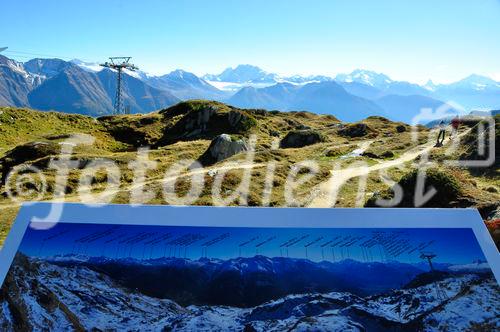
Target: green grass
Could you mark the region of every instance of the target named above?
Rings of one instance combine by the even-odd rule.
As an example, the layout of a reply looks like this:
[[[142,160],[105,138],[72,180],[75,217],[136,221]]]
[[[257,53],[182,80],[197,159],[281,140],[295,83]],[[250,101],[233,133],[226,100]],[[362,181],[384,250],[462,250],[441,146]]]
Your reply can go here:
[[[148,203],[155,204],[166,204],[161,194],[161,186],[158,182],[173,163],[182,159],[198,159],[210,145],[210,137],[188,140],[181,139],[172,144],[165,145],[157,144],[185,115],[209,107],[215,107],[222,113],[234,111],[241,112],[247,116],[241,133],[231,133],[236,139],[253,133],[257,135],[255,162],[263,165],[252,170],[248,203],[252,206],[262,205],[267,163],[276,162],[272,193],[269,202],[270,206],[285,206],[284,188],[287,177],[293,164],[306,160],[318,162],[320,173],[297,189],[295,193],[305,204],[314,187],[329,179],[334,164],[340,162],[342,169],[351,163],[362,161],[370,166],[386,160],[361,157],[342,159],[338,158],[350,152],[367,139],[374,141],[367,151],[381,156],[385,151],[392,151],[396,158],[419,144],[426,143],[429,132],[425,127],[419,127],[419,142],[412,142],[410,128],[403,132],[398,132],[397,127],[403,124],[378,117],[371,117],[362,121],[369,126],[370,132],[367,137],[349,138],[339,135],[340,123],[334,116],[318,115],[306,112],[268,112],[261,110],[240,110],[221,103],[195,100],[181,103],[168,109],[144,115],[109,116],[96,119],[84,116],[10,108],[0,108],[0,158],[9,150],[20,144],[32,141],[62,142],[68,134],[82,133],[94,136],[96,140],[94,145],[77,147],[75,157],[81,159],[108,158],[115,161],[121,170],[121,192],[114,198],[113,203],[129,203],[129,189],[133,179],[132,171],[128,167],[128,162],[135,159],[138,145],[158,146],[150,151],[150,160],[157,162],[157,168],[147,172],[147,179],[157,196]],[[446,189],[460,196],[473,197],[478,204],[499,201],[500,197],[491,187],[500,188],[499,177],[490,177],[491,173],[476,175],[466,169],[441,166],[440,171],[433,179],[443,184]],[[274,141],[284,138],[287,133],[302,128],[310,128],[325,137],[325,141],[305,147],[271,150]],[[0,196],[0,206],[4,207],[0,216],[0,246],[18,210],[8,200]],[[355,207],[359,179],[351,179],[342,187],[336,207]],[[365,199],[369,200],[374,193],[387,191],[390,187],[381,180],[378,171],[368,175]],[[387,172],[394,181],[404,182],[411,177],[415,168],[411,161],[398,168],[387,169]],[[225,194],[229,194],[237,188],[243,175],[243,170],[232,170],[226,174],[222,187]],[[211,194],[213,177],[206,175],[203,193],[194,205],[214,205]],[[69,176],[67,201],[75,201],[80,170],[73,170]],[[50,200],[54,181],[54,171],[44,169],[44,174],[47,178],[50,190],[45,198]],[[189,179],[183,178],[176,183],[176,191],[181,195],[189,189]],[[431,159],[438,162],[444,160],[444,149],[437,149],[432,152]],[[94,183],[94,190],[101,190],[104,178],[102,174]],[[245,160],[245,156],[241,154],[232,157],[229,161]],[[237,205],[239,201],[233,201],[231,205]],[[0,193],[6,188],[0,187]]]

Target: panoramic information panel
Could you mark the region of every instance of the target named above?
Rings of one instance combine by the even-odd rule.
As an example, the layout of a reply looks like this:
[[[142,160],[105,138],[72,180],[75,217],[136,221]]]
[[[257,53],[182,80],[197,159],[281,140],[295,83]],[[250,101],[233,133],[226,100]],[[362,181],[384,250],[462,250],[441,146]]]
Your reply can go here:
[[[451,326],[460,330],[472,327],[494,328],[498,326],[500,261],[497,250],[476,209],[341,209],[172,207],[168,206],[118,206],[87,207],[77,204],[47,204],[39,203],[22,208],[0,255],[0,326],[6,330],[50,328],[55,329],[113,329],[128,328],[146,330],[241,330],[253,328],[258,331],[298,329],[343,330],[367,328],[371,330],[438,330]]]

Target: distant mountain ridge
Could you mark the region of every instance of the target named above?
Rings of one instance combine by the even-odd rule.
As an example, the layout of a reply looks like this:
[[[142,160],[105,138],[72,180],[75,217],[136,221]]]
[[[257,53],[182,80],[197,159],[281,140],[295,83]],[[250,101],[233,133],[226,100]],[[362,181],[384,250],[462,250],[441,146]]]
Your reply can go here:
[[[314,75],[304,76],[300,75],[282,76],[275,73],[269,73],[256,66],[246,64],[242,65],[239,65],[234,68],[230,67],[226,68],[221,74],[206,74],[202,78],[210,82],[223,82],[243,84],[261,84],[292,83],[301,84],[314,82],[333,81],[334,78],[323,75]]]
[[[278,75],[266,72],[260,68],[256,66],[246,64],[244,65],[239,65],[233,69],[234,68],[228,68],[218,75],[213,75],[208,74],[202,77],[210,81],[232,82],[235,83],[272,83],[277,82]]]
[[[348,259],[337,262],[314,262],[309,260],[283,257],[267,257],[258,255],[253,257],[241,257],[225,260],[203,258],[198,260],[170,257],[146,260],[126,259],[110,259],[95,257],[87,260],[81,257],[63,257],[48,259],[51,263],[63,266],[82,266],[104,273],[128,288],[138,289],[143,293],[156,298],[168,298],[187,305],[182,299],[188,298],[195,303],[213,305],[254,306],[286,295],[306,292],[347,291],[363,296],[388,290],[405,284],[417,275],[425,271],[410,264],[395,262],[377,262],[365,263]],[[161,283],[153,281],[158,274],[163,276]],[[372,278],[378,280],[377,285],[369,285]],[[182,280],[171,276],[183,276]]]
[[[229,68],[219,75],[205,75],[204,78],[215,84],[226,84],[232,90],[238,90],[226,101],[240,107],[292,110],[304,109],[318,113],[327,113],[332,114],[345,121],[354,121],[370,115],[382,115],[394,120],[409,122],[424,108],[436,109],[445,105],[449,110],[461,113],[465,110],[486,109],[496,109],[500,103],[500,83],[486,77],[478,75],[472,75],[458,82],[450,84],[435,84],[431,81],[422,86],[417,84],[401,81],[395,81],[384,74],[371,71],[358,69],[348,74],[339,74],[334,78],[322,75],[305,77],[298,75],[286,77],[266,72],[257,67],[246,65],[241,65],[234,68]],[[295,101],[295,94],[302,90],[302,87],[311,84],[310,89],[314,83],[325,86],[330,86],[330,91],[324,91],[324,96],[316,95],[314,97],[306,94],[300,103]],[[342,86],[348,94],[365,99],[356,101],[352,96],[349,103],[346,96],[339,97],[337,87],[326,82],[335,82]],[[246,80],[241,80],[241,73],[247,70],[253,75],[246,75]],[[331,98],[321,98],[329,95]],[[448,101],[454,102],[448,106]]]
[[[313,110],[317,113],[328,114],[332,114],[344,121],[357,121],[372,115],[386,115],[383,109],[371,101],[348,93],[343,87],[333,81],[309,83],[300,86],[287,83],[280,83],[266,88],[258,89],[250,87],[244,88],[238,92],[228,100],[228,103],[239,107],[277,109],[293,111],[302,111]]]
[[[51,110],[95,116],[110,114],[113,109],[116,87],[116,76],[110,69],[104,69],[98,72],[87,70],[76,64],[58,59],[33,59],[23,64],[0,56],[0,104],[9,106],[30,107],[42,110]],[[125,74],[123,81],[123,100],[125,105],[130,106],[132,113],[145,113],[170,106],[181,100],[168,91],[155,88],[132,76]]]
[[[148,77],[145,81],[150,85],[158,89],[171,91],[174,94],[179,98],[184,100],[189,99],[211,99],[220,100],[226,98],[228,94],[211,85],[204,80],[191,73],[178,69],[165,75],[157,77]]]
[[[112,113],[116,87],[116,75],[110,70],[106,69],[96,73],[86,71],[70,62],[60,63],[54,69],[53,62],[45,63],[37,61],[38,74],[44,78],[41,84],[28,93],[29,106],[42,110],[56,110],[69,113],[75,113],[96,116]],[[129,107],[133,113],[145,113],[177,103],[179,99],[167,91],[159,90],[148,85],[138,79],[128,75],[124,75],[123,82],[123,103]]]
[[[239,107],[287,110],[300,110],[333,115],[344,121],[356,121],[371,115],[378,115],[409,123],[422,108],[436,109],[450,101],[456,102],[451,109],[461,106],[466,110],[498,109],[500,105],[500,83],[481,75],[473,75],[451,84],[435,84],[431,81],[422,86],[404,81],[394,81],[385,74],[359,69],[347,74],[339,74],[335,78],[322,75],[303,76],[299,75],[283,76],[265,71],[258,67],[250,65],[240,65],[216,75],[208,74],[202,77],[179,69],[160,76],[151,75],[141,71],[124,71],[124,104],[130,107],[131,113],[145,113],[170,106],[182,100],[195,99],[207,99],[229,103]],[[0,55],[0,105],[36,108],[42,110],[52,110],[96,116],[112,113],[115,95],[116,83],[113,73],[97,64],[78,60],[66,61],[59,59],[34,59],[21,63]]]

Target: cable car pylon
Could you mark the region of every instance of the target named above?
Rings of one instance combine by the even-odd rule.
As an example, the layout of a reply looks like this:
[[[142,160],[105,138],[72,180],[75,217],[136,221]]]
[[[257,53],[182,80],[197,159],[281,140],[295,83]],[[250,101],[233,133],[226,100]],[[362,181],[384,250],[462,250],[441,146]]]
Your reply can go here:
[[[130,114],[130,108],[123,108],[122,96],[123,92],[122,83],[122,73],[125,68],[131,71],[135,71],[139,68],[130,62],[131,57],[109,57],[110,61],[100,64],[100,66],[116,70],[117,72],[117,86],[114,104],[114,114]]]

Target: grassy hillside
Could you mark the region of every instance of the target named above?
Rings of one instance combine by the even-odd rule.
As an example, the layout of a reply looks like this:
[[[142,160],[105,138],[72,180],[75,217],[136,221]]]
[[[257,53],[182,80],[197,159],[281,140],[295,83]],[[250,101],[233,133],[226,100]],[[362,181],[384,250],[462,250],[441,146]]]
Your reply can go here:
[[[377,197],[389,197],[391,184],[380,177],[381,169],[395,182],[399,182],[410,192],[412,184],[411,178],[417,168],[423,150],[428,149],[433,164],[430,181],[438,187],[443,179],[439,174],[447,174],[444,180],[458,187],[448,197],[440,196],[432,202],[432,206],[453,207],[480,207],[485,219],[491,218],[500,202],[498,164],[492,165],[487,172],[479,172],[462,167],[449,166],[444,161],[451,158],[458,159],[470,153],[475,141],[474,123],[462,128],[466,144],[460,146],[450,155],[446,155],[447,147],[431,148],[436,134],[423,127],[417,127],[417,142],[411,139],[411,127],[403,123],[393,122],[381,117],[370,117],[356,124],[343,124],[333,116],[299,112],[283,112],[236,108],[216,102],[193,100],[147,115],[108,116],[96,119],[84,116],[10,108],[0,108],[0,172],[6,173],[14,166],[21,164],[34,165],[40,168],[47,179],[48,189],[43,198],[49,201],[53,196],[55,171],[47,169],[48,159],[57,154],[62,142],[71,134],[87,134],[95,137],[94,145],[78,146],[73,157],[83,165],[96,158],[108,158],[116,162],[121,171],[120,188],[113,199],[113,203],[129,203],[133,174],[127,164],[136,158],[137,147],[151,146],[150,160],[157,162],[157,167],[147,172],[147,187],[156,191],[156,196],[147,203],[168,204],[161,194],[162,180],[168,168],[181,159],[196,159],[203,155],[216,135],[226,133],[237,139],[247,139],[254,133],[257,137],[254,164],[250,167],[245,160],[246,154],[239,154],[209,167],[204,173],[205,185],[201,197],[193,204],[202,205],[215,205],[211,190],[217,173],[228,170],[222,183],[223,198],[229,196],[237,189],[245,170],[251,169],[250,191],[246,204],[252,206],[266,205],[283,206],[287,205],[284,190],[286,180],[295,163],[311,159],[319,165],[318,173],[296,188],[294,193],[298,198],[297,206],[330,206],[324,192],[330,178],[333,165],[338,164],[342,170],[361,161],[369,171],[366,181],[366,191],[361,198],[357,193],[360,176],[348,177],[335,202],[335,207],[347,207],[371,205]],[[6,197],[5,186],[0,183],[0,243],[4,239],[18,207]],[[321,138],[318,143],[298,148],[281,148],[279,143],[288,133],[312,132]],[[82,171],[78,168],[71,171],[66,189],[67,201],[78,201],[77,185]],[[267,200],[265,194],[266,170],[270,162],[275,164],[275,173],[272,183],[272,191]],[[174,186],[178,194],[185,194],[189,189],[189,180],[185,177],[178,180]],[[98,174],[92,182],[92,191],[99,192],[107,179],[105,174]],[[38,187],[26,184],[32,191],[33,198]],[[243,203],[235,199],[231,205]],[[209,120],[204,120],[205,114],[210,114]],[[405,201],[404,206],[412,205]],[[298,175],[306,173],[303,169]]]

